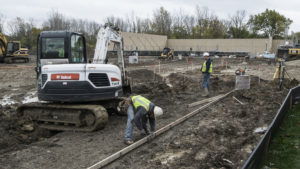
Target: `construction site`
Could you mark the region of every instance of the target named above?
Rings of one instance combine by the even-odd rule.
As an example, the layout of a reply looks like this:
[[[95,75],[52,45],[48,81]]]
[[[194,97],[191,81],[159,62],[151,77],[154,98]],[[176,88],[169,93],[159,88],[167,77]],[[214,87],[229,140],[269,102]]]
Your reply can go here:
[[[36,55],[28,55],[29,62],[21,63],[0,64],[1,89],[0,96],[0,169],[23,168],[118,168],[252,168],[247,166],[247,161],[254,152],[277,115],[291,89],[298,86],[300,78],[299,70],[300,60],[295,60],[283,62],[277,58],[265,58],[260,55],[266,50],[275,53],[278,47],[285,44],[285,40],[253,39],[215,39],[205,40],[169,39],[165,36],[122,32],[121,36],[117,31],[108,26],[101,30],[104,37],[98,37],[94,58],[90,57],[92,63],[87,65],[89,74],[106,71],[112,72],[117,69],[112,64],[119,65],[122,76],[113,78],[111,74],[107,73],[118,90],[113,97],[119,99],[117,103],[111,101],[103,102],[104,95],[99,94],[102,90],[91,89],[87,86],[82,87],[74,83],[82,78],[81,70],[73,70],[88,62],[88,57],[79,53],[72,60],[56,59],[61,56],[61,52],[50,45],[51,50],[44,51],[44,43],[50,43],[48,37],[77,36],[82,39],[81,34],[46,32],[39,35],[40,40],[41,52]],[[124,97],[128,97],[133,94],[144,96],[163,109],[163,115],[156,119],[156,132],[150,136],[141,136],[137,128],[133,127],[133,144],[129,145],[124,144],[127,119],[126,112],[120,113],[115,110]],[[213,65],[213,69],[210,78],[209,96],[202,96],[202,65],[205,60],[202,55],[204,51],[209,52]],[[119,45],[118,49],[111,46],[104,49],[106,38]],[[162,54],[165,47],[172,49],[172,59]],[[87,77],[97,87],[101,86],[103,82],[96,83],[92,76]],[[74,110],[81,113],[78,117],[74,115],[67,115]],[[98,115],[97,111],[102,113],[97,120],[92,118]],[[129,93],[124,92],[127,86],[131,87]],[[281,72],[281,76],[274,75],[276,70]],[[121,88],[124,93],[122,97],[118,96]],[[56,46],[61,44],[57,41],[52,41]],[[88,94],[79,92],[90,90]],[[75,123],[70,119],[80,120]],[[238,81],[239,77],[243,77],[242,81]],[[290,102],[296,104],[297,99]],[[111,54],[106,56],[106,51]],[[68,103],[71,99],[75,102]]]

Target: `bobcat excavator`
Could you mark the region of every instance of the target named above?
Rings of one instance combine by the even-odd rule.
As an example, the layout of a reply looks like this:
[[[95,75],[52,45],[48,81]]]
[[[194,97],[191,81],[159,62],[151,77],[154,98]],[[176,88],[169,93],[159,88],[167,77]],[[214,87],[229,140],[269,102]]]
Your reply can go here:
[[[18,113],[25,116],[30,116],[40,127],[52,130],[92,131],[103,128],[108,121],[108,115],[107,110],[117,108],[118,104],[122,99],[122,95],[127,92],[130,93],[130,81],[126,74],[123,53],[123,48],[122,37],[118,29],[106,25],[99,30],[97,37],[97,41],[94,56],[92,63],[88,63],[86,53],[86,45],[84,36],[82,34],[68,31],[47,31],[40,33],[38,38],[37,65],[36,69],[37,77],[38,99],[43,102],[27,104],[23,105],[17,109]],[[107,55],[108,46],[113,41],[118,56],[116,65],[108,64]]]
[[[0,34],[0,62],[9,63],[17,62],[21,61],[25,63],[28,62],[29,62],[28,53],[28,49],[26,48],[22,48],[21,46],[21,42],[19,41],[7,41],[6,37],[1,33]]]

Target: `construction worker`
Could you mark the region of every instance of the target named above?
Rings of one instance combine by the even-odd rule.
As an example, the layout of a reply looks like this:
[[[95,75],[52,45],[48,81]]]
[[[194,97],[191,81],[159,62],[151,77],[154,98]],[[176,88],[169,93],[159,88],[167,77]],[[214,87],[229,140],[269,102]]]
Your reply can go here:
[[[133,124],[134,122],[140,132],[143,136],[149,135],[149,134],[153,135],[155,130],[155,118],[163,114],[163,110],[160,107],[156,106],[150,101],[144,97],[140,95],[133,95],[127,100],[128,110],[127,108],[127,113],[128,117],[126,129],[125,143],[129,145],[133,143],[132,136]],[[150,127],[150,134],[149,132],[147,128],[147,122],[149,119]]]
[[[64,51],[63,47],[59,47],[61,48],[58,48],[59,56],[60,58],[64,58]]]
[[[201,69],[202,73],[203,81],[202,80],[202,85],[203,91],[202,96],[204,96],[204,97],[209,95],[209,90],[208,92],[209,84],[210,75],[212,72],[212,68],[213,66],[208,52],[205,52],[203,55],[205,60],[203,64]]]

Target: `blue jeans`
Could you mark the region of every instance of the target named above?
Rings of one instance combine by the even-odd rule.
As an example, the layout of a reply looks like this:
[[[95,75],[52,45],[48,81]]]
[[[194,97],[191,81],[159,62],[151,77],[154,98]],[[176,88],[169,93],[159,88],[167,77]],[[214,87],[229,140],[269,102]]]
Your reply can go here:
[[[140,106],[137,109],[137,110],[134,116],[134,122],[139,130],[140,130],[141,133],[143,129],[144,129],[146,133],[148,133],[147,126],[147,111],[144,107]]]
[[[127,140],[131,140],[132,138],[133,126],[132,122],[134,122],[139,130],[141,131],[139,132],[145,131],[145,133],[149,133],[147,126],[147,122],[149,118],[149,120],[151,133],[155,131],[155,118],[148,116],[148,119],[147,117],[147,113],[148,113],[145,108],[141,107],[143,106],[138,107],[137,111],[134,116],[134,109],[132,105],[131,104],[128,108],[127,113],[128,116],[126,128],[126,134],[125,139]],[[154,107],[153,103],[152,105],[151,103],[150,109]]]
[[[209,88],[209,87],[210,73],[202,73],[203,78],[202,85],[203,88]]]
[[[133,128],[132,121],[134,118],[134,110],[132,105],[131,104],[128,108],[127,113],[128,118],[127,121],[126,130],[126,134],[125,139],[127,140],[131,140],[132,138],[132,132]]]
[[[128,140],[132,140],[133,125],[133,121],[135,123],[137,127],[140,131],[141,133],[143,128],[145,129],[145,132],[147,132],[147,123],[145,122],[145,118],[143,118],[147,112],[142,106],[138,107],[137,111],[134,116],[134,109],[132,105],[131,104],[128,108],[127,113],[128,116],[126,128],[126,134],[125,139]]]
[[[149,119],[150,127],[150,131],[153,132],[155,131],[155,119],[153,115],[151,118],[150,112],[147,112],[147,111],[144,107],[140,106],[137,109],[137,111],[134,117],[134,121],[138,129],[139,129],[141,133],[143,129],[147,135],[149,132],[147,126],[148,121]],[[155,106],[153,103],[150,103],[150,106],[149,111],[153,112],[152,111]]]

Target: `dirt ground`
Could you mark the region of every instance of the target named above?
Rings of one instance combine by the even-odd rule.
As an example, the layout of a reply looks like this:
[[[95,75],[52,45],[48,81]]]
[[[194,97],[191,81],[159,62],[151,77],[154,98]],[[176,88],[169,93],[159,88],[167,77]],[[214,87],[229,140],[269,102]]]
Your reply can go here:
[[[270,81],[276,68],[274,63],[268,64],[268,60],[251,60],[245,63],[243,59],[221,59],[213,60],[214,71],[211,77],[210,96],[214,96],[226,93],[234,89],[235,83],[234,71],[238,68],[246,68],[246,74],[251,75],[251,90],[236,91],[231,95],[206,109],[195,116],[120,159],[107,166],[106,168],[241,168],[262,136],[262,132],[254,132],[258,129],[269,125],[290,87],[297,85],[300,79],[299,74],[295,73],[299,70],[298,64],[291,64],[287,70],[298,80],[285,80],[283,91],[278,89],[278,82]],[[109,124],[102,130],[90,133],[76,132],[54,132],[40,129],[28,119],[21,118],[16,113],[16,108],[22,104],[37,101],[35,83],[34,63],[11,65],[4,64],[0,65],[1,88],[0,97],[0,168],[86,168],[127,146],[123,142],[127,117],[113,114],[109,117]],[[157,120],[157,130],[197,108],[186,108],[190,103],[204,99],[201,95],[201,78],[200,67],[203,60],[198,58],[170,61],[159,61],[147,58],[136,65],[128,65],[128,72],[133,80],[133,92],[145,96],[164,109],[164,115]],[[138,141],[141,137],[135,128],[133,138]],[[234,96],[243,103],[243,106],[231,97]]]

